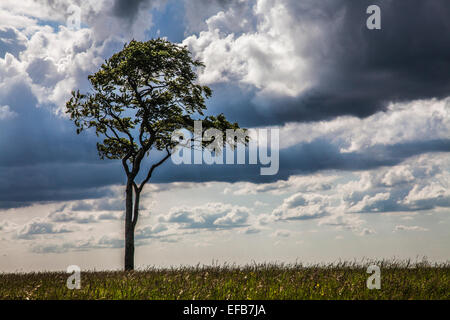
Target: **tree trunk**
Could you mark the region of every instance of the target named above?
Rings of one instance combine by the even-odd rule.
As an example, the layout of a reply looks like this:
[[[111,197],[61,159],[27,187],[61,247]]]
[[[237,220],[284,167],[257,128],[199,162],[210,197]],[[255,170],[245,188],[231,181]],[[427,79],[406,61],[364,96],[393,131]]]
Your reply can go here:
[[[134,231],[133,220],[133,186],[132,181],[128,181],[126,189],[126,202],[125,225],[125,271],[130,271],[134,270]]]

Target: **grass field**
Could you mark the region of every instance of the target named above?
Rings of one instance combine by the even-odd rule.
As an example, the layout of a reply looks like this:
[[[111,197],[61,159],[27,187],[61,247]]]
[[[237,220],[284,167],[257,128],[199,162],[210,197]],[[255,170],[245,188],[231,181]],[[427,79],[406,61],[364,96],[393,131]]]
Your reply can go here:
[[[66,286],[66,281],[69,275],[63,272],[0,274],[0,299],[156,299],[160,300],[173,299],[194,300],[207,299],[265,299],[439,299],[450,299],[450,263],[434,264],[423,262],[417,263],[380,261],[362,264],[345,262],[328,265],[303,266],[298,264],[292,265],[268,264],[250,265],[242,267],[232,266],[203,266],[162,269],[153,268],[143,271],[127,272],[112,271],[100,272],[81,272],[81,290],[69,290]],[[377,264],[381,269],[381,290],[369,290],[366,286],[366,280],[371,275],[365,272],[369,264]]]

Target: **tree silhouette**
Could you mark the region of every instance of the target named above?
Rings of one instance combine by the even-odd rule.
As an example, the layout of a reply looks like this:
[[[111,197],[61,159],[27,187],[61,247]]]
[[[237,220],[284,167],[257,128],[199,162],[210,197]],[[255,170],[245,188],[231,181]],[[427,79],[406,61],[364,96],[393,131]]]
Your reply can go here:
[[[229,123],[223,114],[216,116],[204,116],[205,99],[211,96],[211,88],[196,83],[197,76],[196,69],[203,66],[201,62],[192,58],[188,49],[163,39],[153,39],[146,42],[132,41],[124,46],[123,50],[115,54],[102,65],[99,71],[88,77],[92,87],[91,93],[81,94],[79,90],[72,92],[72,98],[66,103],[67,111],[77,128],[77,134],[88,128],[94,128],[96,133],[102,140],[96,144],[100,158],[121,160],[126,176],[125,235],[125,270],[134,270],[134,232],[138,220],[140,195],[146,183],[150,180],[155,169],[165,162],[176,149],[177,142],[172,139],[172,133],[183,128],[194,133],[194,120],[201,120],[203,132],[210,128],[221,130],[232,129],[239,129],[238,123]],[[150,159],[150,165],[141,181],[136,181],[145,157]],[[157,150],[164,155],[154,160],[150,156],[150,150]],[[204,141],[200,146],[204,149],[207,145]]]

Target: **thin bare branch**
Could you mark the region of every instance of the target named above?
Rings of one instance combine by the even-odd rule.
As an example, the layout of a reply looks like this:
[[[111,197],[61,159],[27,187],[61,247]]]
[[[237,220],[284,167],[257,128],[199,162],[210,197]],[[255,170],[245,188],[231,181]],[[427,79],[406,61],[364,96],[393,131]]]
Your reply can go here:
[[[167,154],[167,155],[163,157],[160,161],[152,165],[148,172],[148,173],[146,177],[139,187],[139,189],[141,192],[143,188],[148,181],[149,181],[154,170],[166,161],[171,155],[171,153],[168,148],[166,148]]]

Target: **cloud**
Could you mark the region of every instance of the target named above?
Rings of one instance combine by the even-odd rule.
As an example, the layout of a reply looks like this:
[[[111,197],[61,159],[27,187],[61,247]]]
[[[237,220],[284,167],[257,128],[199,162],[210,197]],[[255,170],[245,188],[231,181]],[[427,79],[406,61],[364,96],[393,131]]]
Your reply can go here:
[[[334,178],[333,187],[328,190],[309,192],[293,192],[296,188],[295,180],[291,180],[290,190],[285,197],[280,205],[275,208],[268,217],[261,217],[260,224],[267,225],[277,221],[298,221],[299,223],[309,221],[316,221],[319,226],[327,226],[349,230],[360,236],[376,234],[375,229],[365,226],[364,214],[399,213],[420,214],[420,212],[432,212],[450,206],[448,187],[450,162],[448,157],[444,157],[440,154],[428,154],[414,157],[397,166],[366,170],[349,174],[333,172],[328,173]],[[300,179],[296,181],[300,185],[305,182]],[[409,216],[410,221],[414,218]]]
[[[263,230],[259,228],[249,227],[245,229],[244,228],[243,233],[249,235],[253,234],[257,234],[261,232]]]
[[[123,236],[119,236],[115,233],[110,234],[105,234],[85,239],[79,239],[67,240],[62,243],[60,242],[47,243],[43,244],[38,243],[31,246],[30,250],[35,253],[45,254],[48,253],[65,253],[73,251],[86,251],[98,249],[119,249],[124,247],[124,240]],[[146,245],[149,243],[149,240],[156,240],[162,242],[175,242],[180,240],[173,234],[165,232],[171,230],[164,225],[158,224],[154,226],[147,226],[137,229],[135,233],[135,247]]]
[[[402,165],[392,167],[374,171],[362,173],[358,182],[349,182],[341,187],[343,199],[348,212],[366,213],[383,212],[412,212],[430,210],[440,207],[450,207],[450,195],[448,191],[448,180],[450,177],[448,173],[448,158],[441,155],[433,156],[422,156],[409,160]]]
[[[292,233],[288,230],[279,230],[275,231],[272,235],[273,237],[277,237],[286,238],[290,237]]]
[[[188,37],[184,42],[206,64],[206,68],[200,77],[200,81],[207,83],[226,82],[235,80],[245,85],[251,85],[261,90],[262,94],[266,92],[290,96],[295,96],[304,90],[310,85],[307,59],[295,54],[295,42],[291,41],[293,24],[286,7],[281,3],[264,4],[263,0],[259,1],[252,11],[249,4],[245,6],[240,2],[244,10],[235,10],[234,6],[227,7],[227,11],[221,11],[207,20],[208,30],[201,32],[199,37],[195,36]],[[243,12],[257,16],[261,20],[258,26],[258,32],[246,32],[235,38],[236,27],[247,31],[249,21],[255,17],[244,17]],[[314,36],[312,30],[310,37]],[[305,38],[303,44],[307,44]]]
[[[280,180],[270,183],[247,183],[243,182],[239,183],[235,183],[228,187],[224,191],[225,194],[243,195],[253,195],[265,193],[280,194],[294,191],[301,192],[305,192],[326,191],[332,189],[336,176],[329,174],[314,174],[306,176],[291,176],[286,180]]]
[[[362,213],[370,212],[374,214],[394,211],[415,212],[419,210],[416,206],[404,204],[408,201],[420,200],[423,194],[433,206],[422,210],[432,210],[440,205],[445,197],[445,184],[448,178],[449,159],[436,155],[422,155],[395,167],[388,167],[349,174],[332,172],[333,188],[319,191],[290,193],[296,189],[295,181],[301,186],[305,183],[304,179],[291,180],[290,190],[280,205],[269,214],[260,214],[255,216],[249,208],[223,203],[209,203],[198,206],[173,207],[167,215],[156,217],[159,223],[141,226],[136,232],[136,245],[145,245],[152,241],[180,241],[180,236],[205,230],[214,231],[237,229],[239,233],[250,235],[273,229],[272,235],[275,235],[279,223],[315,223],[321,227],[327,227],[350,231],[359,236],[365,236],[377,234],[373,227],[367,226]],[[91,212],[82,210],[93,209],[104,203],[111,203],[106,199],[85,201],[72,202],[58,210],[58,214],[50,214],[39,222],[53,224],[46,237],[58,235],[61,230],[74,230],[72,223],[83,224],[85,218],[92,218],[91,222],[101,222],[101,215],[120,213],[115,211]],[[97,236],[86,243],[75,240],[45,245],[38,243],[34,251],[49,252],[61,252],[107,248],[120,248],[124,245],[122,237],[115,234]],[[399,225],[394,231],[426,231],[418,228]],[[23,224],[12,228],[2,224],[0,228],[8,232],[24,229]],[[398,172],[404,178],[392,180],[393,172]],[[421,195],[417,192],[428,186]],[[413,193],[417,198],[407,197]],[[416,191],[410,192],[417,185]],[[281,233],[276,236],[283,237]]]
[[[328,215],[327,208],[330,204],[330,199],[324,196],[317,194],[307,194],[297,193],[283,200],[283,202],[280,206],[273,210],[272,215],[277,220],[307,220],[316,219],[324,217]]]
[[[356,234],[360,236],[367,235],[375,233],[372,229],[364,227],[365,221],[358,216],[354,214],[349,214],[344,212],[338,208],[334,208],[336,211],[331,215],[327,216],[322,219],[318,220],[318,226],[328,226],[333,227],[339,230],[346,229],[344,230],[349,230]]]
[[[87,251],[93,249],[99,249],[105,247],[111,247],[111,245],[116,245],[117,243],[113,241],[105,239],[103,244],[96,243],[96,241],[92,238],[87,239],[78,240],[70,241],[66,241],[62,243],[60,242],[56,243],[38,244],[32,246],[30,250],[35,253],[41,254],[56,253],[64,253],[72,251]]]
[[[162,222],[178,224],[181,228],[188,229],[209,229],[213,230],[245,227],[248,226],[248,220],[250,213],[250,209],[243,207],[220,203],[208,203],[201,206],[191,207],[184,206],[172,208],[167,217],[161,216],[159,220]]]
[[[257,201],[254,202],[254,206],[257,207],[263,207],[268,205],[267,203],[263,202],[257,200]]]
[[[170,229],[164,224],[159,223],[152,226],[148,226],[140,228],[136,230],[135,239],[138,240],[143,240],[147,239],[158,238],[158,235]]]
[[[0,26],[0,57],[3,58],[7,52],[18,58],[19,53],[23,51],[26,48],[25,44],[27,40],[25,36],[14,27],[10,27]]]
[[[81,224],[95,223],[107,220],[117,220],[121,221],[124,220],[125,209],[124,188],[117,186],[110,188],[110,195],[107,197],[97,199],[73,201],[65,203],[58,208],[48,214],[47,217],[50,221],[57,222],[71,222]],[[144,204],[140,206],[139,215],[142,220],[143,219],[149,217],[150,213]]]
[[[93,223],[97,222],[97,217],[95,214],[89,213],[84,214],[68,211],[64,211],[56,210],[48,215],[48,217],[51,221],[56,222],[72,222],[80,224],[84,224]]]
[[[137,236],[144,246],[148,239],[168,240],[181,234],[190,232],[186,230],[211,230],[215,231],[239,228],[246,234],[261,232],[260,226],[267,228],[280,221],[316,221],[319,226],[327,226],[349,230],[358,235],[368,235],[376,233],[373,229],[364,226],[364,222],[358,214],[370,212],[375,213],[403,211],[401,212],[416,212],[420,210],[431,210],[437,207],[447,205],[445,183],[448,179],[448,161],[438,156],[426,155],[410,160],[399,166],[355,173],[351,175],[331,173],[334,188],[309,192],[298,192],[288,196],[268,215],[253,216],[249,208],[220,203],[209,203],[204,205],[191,207],[176,207],[171,209],[168,216],[159,216],[159,224],[147,226],[137,231]],[[105,220],[123,220],[123,211],[116,211],[121,201],[116,201],[117,196],[114,192],[110,198],[85,201],[73,201],[48,214],[43,222],[54,224],[77,224],[98,223]],[[291,179],[289,193],[304,186],[306,179]],[[399,175],[407,178],[392,180],[393,172],[408,173]],[[418,207],[416,201],[425,200],[433,205]],[[16,229],[24,228],[19,225]],[[96,241],[92,246],[98,245]],[[327,177],[323,173],[322,178]]]
[[[376,233],[373,229],[367,228],[363,228],[359,234],[360,236],[364,236],[376,234]]]
[[[450,193],[447,185],[440,182],[432,181],[423,184],[417,184],[413,186],[413,187],[402,201],[402,204],[409,207],[413,209],[421,210],[425,210],[430,209],[437,207],[450,207]],[[448,174],[444,176],[448,177]]]
[[[241,17],[241,21],[234,20],[227,23],[228,28],[231,28],[235,31],[242,30],[242,27],[246,25],[249,21],[245,21],[245,16],[251,8],[247,3],[249,1],[243,0],[184,0],[185,20],[186,33],[191,34],[200,32],[208,28],[207,19],[213,17],[220,12],[224,12],[230,9],[237,15]]]
[[[76,211],[125,211],[125,199],[121,192],[117,192],[117,197],[111,198],[103,198],[94,200],[86,201],[78,201],[71,206],[71,210]],[[142,210],[145,210],[145,207],[141,207]]]
[[[121,18],[124,18],[130,21],[130,22],[134,20],[141,10],[148,10],[152,3],[157,1],[149,0],[115,0],[113,4],[112,10],[115,15]]]
[[[393,103],[388,105],[385,112],[379,112],[363,119],[355,117],[338,117],[332,120],[308,123],[289,123],[283,126],[280,132],[280,140],[281,148],[285,148],[302,143],[310,143],[315,140],[320,139],[326,140],[333,144],[338,145],[342,152],[354,152],[377,146],[391,146],[401,144],[410,144],[421,141],[446,140],[450,135],[450,116],[449,112],[450,98],[443,99],[417,100],[406,103]]]
[[[6,110],[16,115],[3,122],[0,128],[0,147],[3,151],[0,155],[0,166],[5,169],[0,177],[0,207],[21,206],[37,201],[87,199],[105,196],[109,193],[108,185],[122,182],[121,172],[110,167],[118,167],[118,164],[102,162],[97,159],[95,147],[95,138],[87,136],[76,136],[73,131],[73,125],[67,120],[56,117],[44,108],[36,108],[37,101],[28,83],[18,75],[14,76],[14,70],[0,69],[0,79],[5,71],[10,80],[0,83],[0,105],[8,105],[8,109],[2,107],[2,113]],[[13,58],[6,56],[5,63],[13,68],[14,62]]]
[[[18,114],[13,111],[11,111],[11,108],[7,105],[5,106],[0,106],[0,120],[5,120],[13,118]]]
[[[428,229],[418,226],[412,226],[399,225],[395,226],[394,232],[397,231],[428,231]]]
[[[3,234],[6,233],[15,231],[18,227],[18,225],[9,221],[2,221],[0,224],[0,232],[1,230]]]
[[[14,15],[30,17],[30,20],[23,21],[23,25],[12,27],[0,25],[0,53],[7,52],[13,55],[17,58],[24,77],[29,77],[33,91],[39,103],[51,105],[61,113],[72,90],[89,88],[87,82],[87,76],[99,67],[106,58],[122,47],[125,42],[133,38],[143,39],[145,33],[152,25],[151,14],[149,10],[138,10],[140,2],[149,4],[160,1],[135,1],[124,6],[124,1],[115,1],[105,0],[95,1],[25,0],[19,5],[13,1],[5,0],[0,7],[0,13],[4,11]],[[70,29],[67,24],[71,7],[78,7],[81,15],[81,29]],[[122,18],[132,13],[129,22],[125,27]],[[112,11],[122,15],[120,17],[112,14]]]
[[[201,77],[202,81],[212,85],[218,95],[212,107],[248,126],[278,124],[294,121],[308,122],[329,119],[342,115],[366,117],[386,108],[390,102],[444,97],[448,95],[450,76],[444,71],[450,62],[449,57],[450,46],[439,38],[442,32],[450,29],[445,19],[450,11],[450,4],[444,0],[431,3],[415,0],[407,2],[381,1],[359,1],[355,4],[344,0],[332,1],[259,0],[255,1],[236,2],[245,9],[236,10],[234,5],[217,8],[199,34],[188,36],[184,42],[207,65]],[[372,4],[378,4],[382,11],[382,31],[373,31],[366,29],[366,8]],[[409,16],[426,23],[411,23]]]
[[[360,201],[355,205],[351,207],[351,210],[355,212],[376,212],[381,210],[382,205],[390,200],[390,193],[378,193],[372,196],[366,195],[365,195],[361,201]]]
[[[44,219],[35,218],[30,221],[24,225],[17,231],[17,239],[33,240],[36,235],[51,235],[63,233],[68,233],[74,231],[63,225],[56,225],[50,222],[44,220]]]
[[[118,237],[110,236],[102,236],[94,246],[93,244],[93,248],[124,248],[124,240]]]

